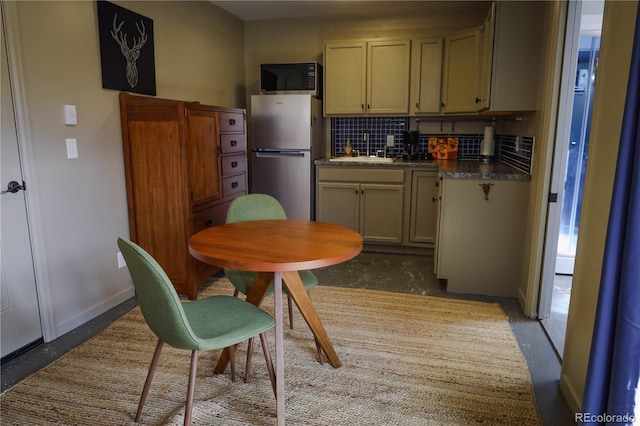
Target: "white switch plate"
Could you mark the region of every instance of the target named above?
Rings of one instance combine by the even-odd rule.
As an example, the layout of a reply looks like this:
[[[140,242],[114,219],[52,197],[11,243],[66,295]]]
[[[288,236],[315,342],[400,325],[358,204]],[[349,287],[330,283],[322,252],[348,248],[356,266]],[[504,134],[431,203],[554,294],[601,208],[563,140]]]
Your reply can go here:
[[[122,256],[121,252],[117,252],[117,256],[118,268],[120,269],[125,267],[126,265],[126,263],[123,256]]]
[[[65,125],[69,125],[74,126],[77,124],[77,116],[76,109],[75,105],[64,105],[64,121]]]
[[[73,159],[78,158],[77,140],[74,138],[68,138],[67,140],[66,138],[67,158],[69,159]]]
[[[389,147],[393,147],[394,145],[394,135],[387,135],[386,138],[386,146]]]

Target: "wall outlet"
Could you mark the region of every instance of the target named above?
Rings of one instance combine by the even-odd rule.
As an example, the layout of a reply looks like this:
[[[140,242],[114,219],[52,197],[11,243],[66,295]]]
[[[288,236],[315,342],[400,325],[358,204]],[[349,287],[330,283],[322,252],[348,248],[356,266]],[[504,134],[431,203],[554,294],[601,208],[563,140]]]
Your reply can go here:
[[[394,145],[394,135],[387,135],[386,138],[386,146],[389,147],[393,147]]]
[[[122,256],[121,252],[117,252],[117,256],[118,268],[120,269],[125,267],[126,265],[126,263],[123,256]]]

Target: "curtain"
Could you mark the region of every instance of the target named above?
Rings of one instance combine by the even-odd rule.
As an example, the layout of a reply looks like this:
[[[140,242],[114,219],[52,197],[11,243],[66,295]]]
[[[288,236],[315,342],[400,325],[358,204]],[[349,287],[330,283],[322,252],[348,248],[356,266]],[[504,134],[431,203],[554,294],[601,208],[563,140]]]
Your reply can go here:
[[[582,407],[582,425],[634,425],[634,413],[640,379],[640,18],[640,8],[637,18],[625,108],[608,226],[594,330]],[[640,419],[635,419],[635,424],[640,424]]]

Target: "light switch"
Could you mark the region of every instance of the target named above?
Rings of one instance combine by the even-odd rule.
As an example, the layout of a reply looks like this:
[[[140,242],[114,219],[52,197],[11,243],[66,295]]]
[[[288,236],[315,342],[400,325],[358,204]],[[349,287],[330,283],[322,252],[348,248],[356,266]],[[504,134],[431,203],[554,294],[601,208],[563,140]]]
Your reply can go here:
[[[77,124],[77,116],[76,109],[75,105],[64,105],[64,121],[65,125],[69,125],[73,126]]]
[[[66,138],[67,158],[69,159],[73,159],[78,158],[77,140],[74,138],[68,138],[67,140]]]

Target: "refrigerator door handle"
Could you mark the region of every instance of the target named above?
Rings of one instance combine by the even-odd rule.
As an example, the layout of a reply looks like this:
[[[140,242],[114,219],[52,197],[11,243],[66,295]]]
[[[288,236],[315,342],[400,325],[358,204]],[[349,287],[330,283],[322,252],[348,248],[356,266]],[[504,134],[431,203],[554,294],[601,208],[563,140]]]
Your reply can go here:
[[[305,156],[305,152],[301,151],[287,151],[271,152],[259,151],[255,151],[256,158],[257,157],[261,158],[268,157],[303,157]]]

